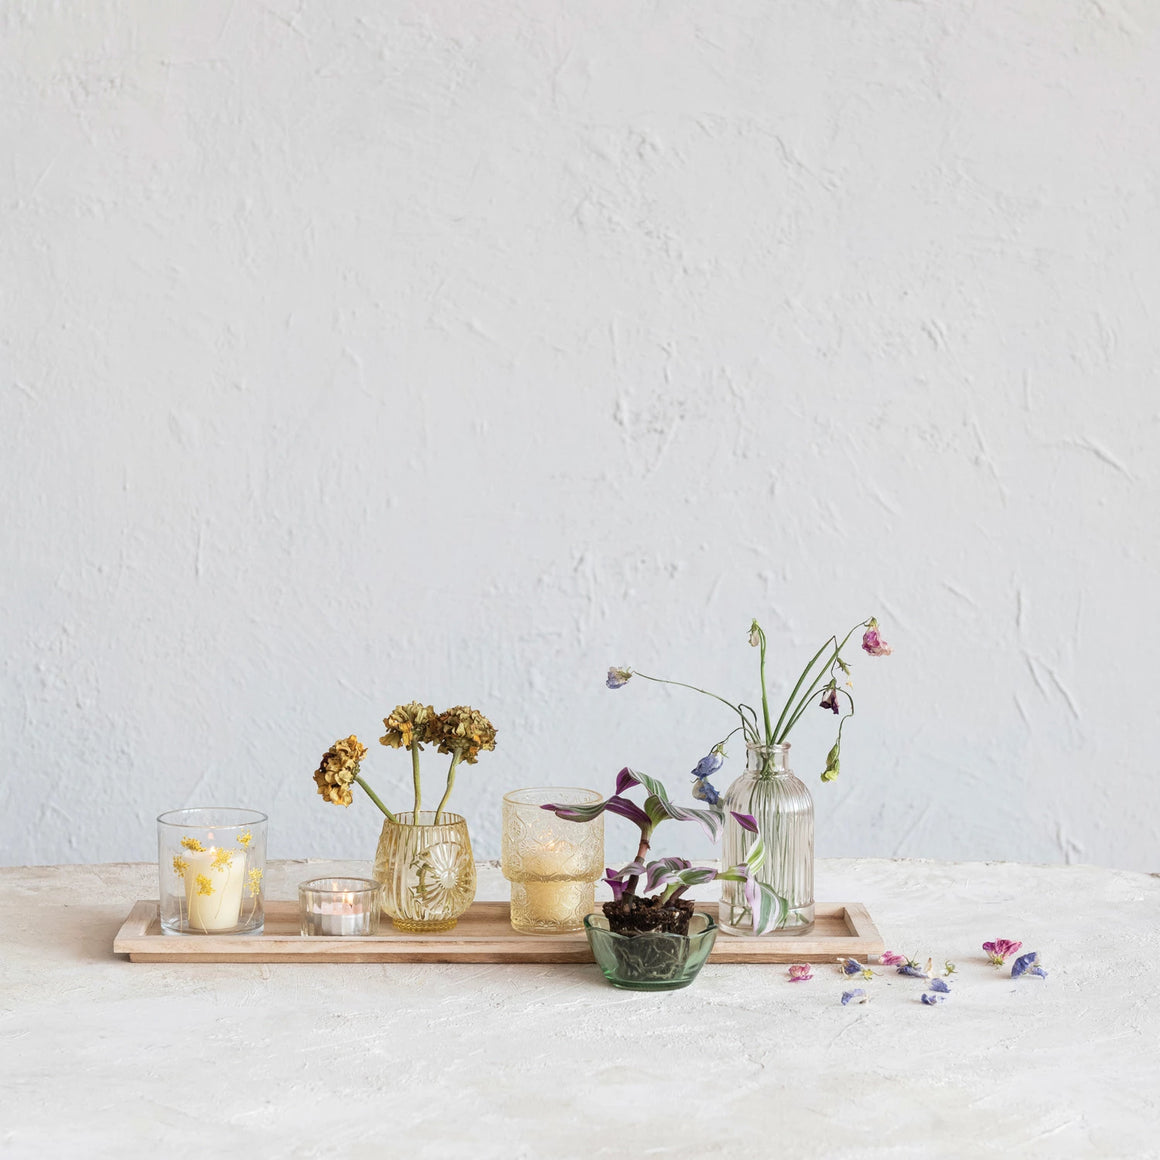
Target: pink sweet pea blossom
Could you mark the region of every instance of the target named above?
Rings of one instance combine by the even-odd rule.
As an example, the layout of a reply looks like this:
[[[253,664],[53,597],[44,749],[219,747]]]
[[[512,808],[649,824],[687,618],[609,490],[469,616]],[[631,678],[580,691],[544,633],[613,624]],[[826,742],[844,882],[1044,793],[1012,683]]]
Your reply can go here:
[[[999,939],[982,944],[982,948],[987,954],[990,962],[997,967],[1002,966],[1008,956],[1015,954],[1021,949],[1022,942],[1005,939]]]
[[[908,961],[905,957],[896,953],[888,951],[884,951],[879,957],[880,964],[886,966],[898,966]]]
[[[870,656],[887,656],[892,654],[892,648],[880,637],[877,620],[872,618],[866,631],[863,636],[862,647]]]
[[[793,982],[808,981],[813,978],[811,964],[805,963],[803,964],[793,964],[788,967],[789,981]]]

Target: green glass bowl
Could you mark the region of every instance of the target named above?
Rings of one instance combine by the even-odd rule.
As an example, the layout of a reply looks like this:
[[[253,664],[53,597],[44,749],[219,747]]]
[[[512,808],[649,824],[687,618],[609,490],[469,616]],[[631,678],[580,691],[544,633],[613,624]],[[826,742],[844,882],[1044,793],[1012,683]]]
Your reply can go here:
[[[612,931],[605,916],[595,912],[584,917],[585,932],[597,963],[608,981],[614,986],[625,989],[649,991],[679,989],[691,984],[709,956],[717,935],[717,924],[708,914],[696,912],[691,916],[688,935],[657,932],[627,935]]]

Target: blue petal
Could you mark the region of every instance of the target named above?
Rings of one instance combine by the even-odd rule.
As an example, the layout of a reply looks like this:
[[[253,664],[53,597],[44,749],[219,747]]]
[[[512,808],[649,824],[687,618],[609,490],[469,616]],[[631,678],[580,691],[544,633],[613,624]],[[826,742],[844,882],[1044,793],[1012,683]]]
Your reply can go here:
[[[946,982],[938,978],[936,978],[930,981],[930,987],[932,991],[944,993],[950,993],[950,989]]]
[[[720,793],[709,781],[703,778],[699,778],[693,784],[692,795],[694,799],[706,802],[711,805],[717,805],[720,800]]]
[[[945,1001],[945,995],[941,994],[930,994],[924,993],[921,997],[921,1002],[926,1005],[936,1005]]]
[[[865,996],[865,990],[861,988],[857,988],[843,993],[841,999],[842,1006],[848,1005],[852,1000]]]
[[[897,973],[903,975],[926,979],[926,974],[920,969],[908,963],[898,968]]]
[[[1011,978],[1018,978],[1027,973],[1037,964],[1037,952],[1030,952],[1016,959],[1011,969]]]
[[[846,960],[842,967],[844,973],[848,976],[862,973],[864,969],[857,961],[851,958]]]
[[[702,758],[692,772],[692,776],[699,779],[703,779],[711,776],[720,770],[724,762],[722,755],[716,752],[712,752]]]

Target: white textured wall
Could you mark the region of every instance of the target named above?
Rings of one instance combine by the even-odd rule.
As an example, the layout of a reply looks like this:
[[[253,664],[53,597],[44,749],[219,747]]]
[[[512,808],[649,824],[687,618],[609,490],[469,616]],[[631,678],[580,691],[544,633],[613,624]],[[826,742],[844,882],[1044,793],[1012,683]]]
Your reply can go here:
[[[779,691],[825,634],[876,612],[896,655],[856,666],[861,713],[848,727],[840,782],[819,785],[829,718],[818,712],[795,734],[794,764],[817,793],[819,853],[1075,860],[1157,870],[1154,674],[1157,549],[1160,10],[1148,0],[653,3],[483,0],[0,1],[0,466],[2,477],[0,862],[150,858],[155,813],[186,804],[239,803],[269,810],[272,855],[370,856],[378,822],[365,799],[345,813],[314,797],[310,772],[331,740],[353,730],[372,743],[390,706],[411,698],[478,705],[500,726],[500,748],[464,774],[457,795],[483,855],[497,855],[499,794],[524,783],[605,783],[624,762],[681,781],[727,723],[711,703],[650,687],[602,688],[612,661],[756,697],[749,617],[767,624]],[[366,772],[405,807],[406,760],[375,745]]]

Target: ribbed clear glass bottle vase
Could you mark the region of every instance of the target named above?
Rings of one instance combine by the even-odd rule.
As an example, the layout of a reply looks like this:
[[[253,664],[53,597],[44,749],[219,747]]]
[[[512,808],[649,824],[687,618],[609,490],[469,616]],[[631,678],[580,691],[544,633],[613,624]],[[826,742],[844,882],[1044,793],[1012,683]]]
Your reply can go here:
[[[788,901],[788,911],[776,930],[766,933],[790,936],[807,934],[814,926],[814,809],[811,793],[788,767],[789,744],[767,746],[748,745],[747,771],[727,789],[723,803],[727,813],[721,865],[728,867],[742,862],[755,838],[734,820],[729,811],[752,815],[767,848],[766,857],[755,877]],[[743,883],[723,882],[719,924],[724,932],[735,935],[753,935],[752,912],[746,902]]]

